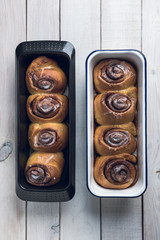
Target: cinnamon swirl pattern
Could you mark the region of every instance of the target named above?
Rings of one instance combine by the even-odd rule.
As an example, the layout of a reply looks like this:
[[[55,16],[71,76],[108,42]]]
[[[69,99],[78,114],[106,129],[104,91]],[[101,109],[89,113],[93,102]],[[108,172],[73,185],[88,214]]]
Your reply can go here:
[[[55,184],[59,182],[60,180],[64,164],[64,159],[62,151],[67,146],[68,140],[68,126],[62,123],[65,119],[67,115],[68,111],[68,98],[61,94],[65,90],[67,81],[64,72],[58,66],[57,62],[44,56],[40,56],[32,61],[27,70],[26,75],[26,83],[28,90],[32,95],[29,96],[27,100],[27,113],[29,118],[32,123],[29,127],[28,138],[31,149],[38,151],[31,154],[26,164],[25,173],[26,179],[30,184],[38,186],[50,186]]]
[[[135,101],[130,97],[127,95],[121,93],[115,92],[116,93],[110,92],[106,92],[96,96],[94,104],[95,118],[97,122],[98,123],[102,125],[107,124],[122,124],[127,122],[131,122],[135,119],[134,118],[136,107]]]
[[[61,123],[48,123],[42,124],[34,123],[30,125],[28,133],[28,137],[30,146],[33,150],[45,152],[50,152],[50,153],[62,151],[67,145],[68,141],[68,128],[65,124]]]
[[[137,87],[135,86],[136,82],[136,71],[128,62],[115,59],[105,59],[96,66],[94,70],[94,84],[95,88],[98,93],[94,101],[94,113],[96,122],[101,126],[96,127],[95,131],[94,140],[95,152],[101,156],[96,158],[94,170],[94,178],[98,184],[105,188],[119,189],[123,189],[128,187],[135,183],[136,175],[137,177],[136,157],[132,155],[136,149],[136,142],[135,138],[136,134],[136,128],[133,121],[135,117],[137,98]]]
[[[68,101],[66,96],[58,94],[33,94],[35,95],[30,95],[27,101],[27,111],[29,119],[33,122],[41,123],[48,122],[62,122],[65,118],[67,114],[68,110]]]
[[[124,153],[132,153],[135,151],[136,147],[136,141],[133,135],[134,134],[135,136],[136,129],[133,123],[132,122],[130,123],[119,125],[110,125],[100,126],[96,128],[95,133],[95,146],[96,152],[100,155],[108,155]]]
[[[27,87],[29,91],[31,94],[40,93],[63,93],[66,87],[66,81],[67,83],[66,77],[64,73],[61,68],[60,69],[57,63],[57,62],[44,56],[40,56],[32,61],[32,62],[29,66],[26,73],[26,81]]]
[[[25,175],[26,179],[30,184],[38,186],[50,186],[55,184],[59,182],[60,180],[64,165],[64,157],[62,152],[54,153],[48,153],[34,152],[29,158],[26,164],[25,171]]]
[[[95,89],[100,93],[105,92],[103,91],[118,90],[125,89],[131,86],[134,86],[136,82],[136,72],[135,70],[128,62],[119,60],[117,59],[108,59],[101,61],[94,69],[94,79]]]
[[[137,161],[135,156],[125,153],[122,154],[109,156],[105,156],[97,157],[96,159],[94,171],[94,175],[96,182],[100,185],[105,188],[118,189],[124,189],[130,186],[135,182],[137,173],[136,168],[136,161]]]
[[[126,89],[120,90],[121,91],[117,90],[113,91],[108,91],[111,93],[120,93],[128,96],[133,99],[136,104],[137,100],[137,87],[133,86],[131,87],[130,87]]]

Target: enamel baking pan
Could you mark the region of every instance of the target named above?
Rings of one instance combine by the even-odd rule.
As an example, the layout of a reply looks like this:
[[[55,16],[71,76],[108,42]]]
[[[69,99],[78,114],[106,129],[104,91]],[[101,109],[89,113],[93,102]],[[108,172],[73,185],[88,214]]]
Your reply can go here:
[[[118,198],[123,197],[137,197],[143,194],[147,187],[147,150],[146,152],[147,144],[147,118],[146,111],[147,107],[146,96],[146,60],[143,54],[136,50],[98,50],[91,53],[88,57],[86,61],[86,96],[87,100],[86,102],[87,106],[86,115],[86,120],[87,124],[86,133],[87,138],[86,140],[87,146],[86,150],[87,166],[87,185],[90,192],[94,195],[98,197],[114,197]],[[93,106],[95,93],[94,89],[93,80],[93,70],[96,64],[100,61],[107,58],[114,58],[126,60],[135,66],[137,73],[138,102],[137,107],[138,116],[137,133],[137,144],[138,174],[138,181],[132,187],[122,190],[106,189],[97,184],[95,180],[93,175],[94,161],[94,111]]]
[[[75,50],[72,44],[68,42],[64,41],[33,41],[29,42],[23,42],[18,45],[16,49],[16,66],[17,94],[17,122],[16,157],[16,193],[19,198],[23,200],[29,201],[42,202],[58,202],[67,201],[71,199],[74,195],[75,191]],[[59,65],[65,73],[67,77],[68,81],[68,85],[64,95],[67,95],[69,100],[69,110],[67,118],[65,120],[69,127],[69,143],[67,148],[63,151],[65,159],[65,163],[60,182],[55,185],[46,187],[40,187],[34,186],[28,183],[25,178],[24,173],[25,165],[31,151],[28,142],[28,127],[30,122],[27,116],[26,109],[26,101],[29,95],[29,93],[26,86],[25,79],[26,70],[33,59],[39,56],[45,56],[53,59],[57,61]]]

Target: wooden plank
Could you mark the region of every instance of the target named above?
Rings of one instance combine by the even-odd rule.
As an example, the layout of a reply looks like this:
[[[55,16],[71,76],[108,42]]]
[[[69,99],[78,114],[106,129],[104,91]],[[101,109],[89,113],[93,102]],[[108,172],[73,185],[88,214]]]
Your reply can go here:
[[[132,1],[124,0],[118,1],[114,0],[110,1],[102,0],[102,4],[101,8],[102,12],[102,16],[101,20],[102,24],[101,28],[102,30],[101,37],[102,35],[102,49],[125,49],[130,48],[141,49],[141,1],[139,0]],[[142,237],[142,213],[141,198],[136,199],[107,199],[102,200],[101,212],[102,218],[102,239],[106,240],[113,239],[125,239],[140,240]]]
[[[25,0],[17,0],[16,2],[11,0],[2,0],[0,10],[0,36],[1,34],[0,43],[0,74],[1,78],[0,95],[0,127],[1,131],[0,136],[0,159],[4,161],[0,161],[0,174],[1,178],[0,191],[0,216],[1,214],[0,223],[0,233],[1,239],[6,240],[10,239],[21,240],[25,240],[25,203],[16,197],[15,188],[15,149],[15,134],[16,136],[15,127],[15,84],[15,49],[18,44],[26,39],[26,19],[25,15],[26,11],[26,4]]]
[[[141,213],[142,215],[141,203],[140,199],[109,199],[105,200],[102,200],[102,208],[101,206],[102,212],[102,238],[103,240],[116,239],[116,240],[121,239],[129,239],[138,240],[142,239],[142,228]]]
[[[159,79],[160,73],[160,66],[159,62],[160,50],[159,46],[160,36],[160,30],[159,32],[160,24],[160,20],[159,16],[160,8],[160,1],[155,0],[151,2],[148,0],[142,2],[143,9],[142,32],[142,49],[147,59],[147,87],[148,91],[147,96],[148,111],[147,115],[148,123],[148,136],[147,134],[148,144],[147,148],[148,154],[148,188],[144,196],[144,234],[144,240],[156,239],[160,239],[160,175],[160,163],[159,158],[160,154],[159,141],[160,126],[159,125],[160,118],[159,97],[159,91],[160,83]]]
[[[59,240],[59,204],[57,203],[29,203],[28,201],[27,206],[27,239],[32,240],[38,239],[41,240],[46,239],[50,239]]]
[[[37,0],[31,1],[33,0],[28,0],[27,3],[27,40],[55,40],[59,38],[59,0]],[[31,240],[40,239],[50,239],[59,240],[59,203],[32,203],[28,202],[27,207],[27,239]]]
[[[61,34],[62,40],[68,40],[75,46],[76,52],[76,193],[74,198],[70,202],[61,204],[61,231],[60,235],[62,240],[70,239],[85,240],[91,239],[96,240],[100,239],[100,200],[92,196],[88,191],[86,187],[86,178],[85,133],[85,115],[86,117],[85,108],[86,110],[85,101],[85,61],[88,54],[95,49],[100,48],[100,1],[95,0],[89,1],[91,0],[61,0]]]
[[[113,49],[126,49],[131,48],[140,49],[141,47],[141,1],[139,0],[132,1],[124,0],[119,1],[113,0],[112,1],[106,0],[102,0],[101,10],[102,12],[102,48]]]
[[[59,0],[37,0],[31,1],[33,0],[28,0],[27,3],[27,10],[28,8],[27,15],[27,38],[33,40],[58,40],[59,38]]]

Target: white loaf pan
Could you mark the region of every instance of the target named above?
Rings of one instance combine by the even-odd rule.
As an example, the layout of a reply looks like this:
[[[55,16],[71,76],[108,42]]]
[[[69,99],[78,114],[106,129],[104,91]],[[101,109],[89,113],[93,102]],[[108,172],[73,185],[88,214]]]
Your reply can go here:
[[[87,186],[90,192],[94,195],[98,197],[117,197],[115,198],[124,197],[137,197],[143,194],[147,187],[147,153],[146,149],[147,143],[147,118],[146,111],[147,107],[146,96],[146,60],[143,54],[136,50],[98,50],[93,52],[87,57],[86,64],[86,111],[86,124],[87,122],[86,135],[87,139],[86,140],[87,148],[86,146],[87,164]],[[93,106],[94,100],[94,93],[95,95],[93,80],[93,70],[96,64],[100,61],[107,58],[113,58],[122,59],[128,61],[135,66],[137,73],[138,95],[138,100],[137,107],[138,115],[137,138],[137,144],[138,176],[138,180],[135,185],[126,189],[119,190],[115,189],[106,189],[97,184],[95,180],[93,175],[94,163],[94,110]]]

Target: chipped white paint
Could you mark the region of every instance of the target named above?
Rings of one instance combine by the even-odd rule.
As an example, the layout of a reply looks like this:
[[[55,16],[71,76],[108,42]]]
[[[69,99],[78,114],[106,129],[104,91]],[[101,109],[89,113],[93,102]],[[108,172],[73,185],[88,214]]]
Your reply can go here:
[[[0,161],[3,161],[7,159],[12,152],[13,150],[13,144],[10,142],[5,142],[0,149]]]

